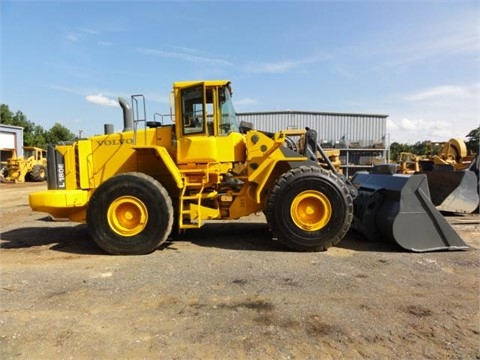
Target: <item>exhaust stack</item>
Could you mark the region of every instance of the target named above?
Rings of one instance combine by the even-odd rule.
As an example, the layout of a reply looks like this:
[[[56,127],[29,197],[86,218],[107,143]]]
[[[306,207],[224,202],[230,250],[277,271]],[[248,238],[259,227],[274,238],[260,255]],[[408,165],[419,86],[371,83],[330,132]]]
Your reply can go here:
[[[114,132],[114,125],[112,124],[104,124],[104,134],[106,135],[113,134]]]
[[[125,99],[119,96],[118,101],[123,111],[123,115],[124,127],[123,132],[129,131],[133,130],[133,116],[131,107]]]

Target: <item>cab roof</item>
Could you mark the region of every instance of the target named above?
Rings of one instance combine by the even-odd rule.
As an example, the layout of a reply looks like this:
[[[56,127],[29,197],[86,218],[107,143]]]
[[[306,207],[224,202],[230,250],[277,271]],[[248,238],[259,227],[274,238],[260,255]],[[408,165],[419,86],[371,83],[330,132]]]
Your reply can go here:
[[[203,84],[208,87],[209,86],[225,86],[227,85],[232,81],[228,80],[199,80],[195,81],[186,81],[174,82],[173,87],[176,88],[184,88],[196,85]]]

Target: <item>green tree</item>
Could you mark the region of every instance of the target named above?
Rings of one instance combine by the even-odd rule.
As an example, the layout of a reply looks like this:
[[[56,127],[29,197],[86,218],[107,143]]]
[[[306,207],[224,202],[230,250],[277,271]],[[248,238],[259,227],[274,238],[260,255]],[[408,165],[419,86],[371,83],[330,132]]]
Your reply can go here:
[[[0,122],[1,124],[12,125],[13,118],[13,114],[10,110],[7,104],[1,104],[0,107]]]
[[[476,153],[478,154],[480,147],[480,126],[475,129],[473,129],[465,136],[469,139],[466,143],[467,149],[469,153]]]
[[[27,146],[33,146],[43,148],[45,149],[47,144],[45,137],[46,136],[46,132],[41,126],[37,125],[35,125],[31,131],[27,133],[24,129],[24,145]]]
[[[53,127],[48,130],[45,135],[45,139],[47,144],[57,144],[60,142],[67,141],[71,141],[75,140],[76,136],[68,129],[59,123],[55,123]]]
[[[22,127],[24,137],[23,142],[25,146],[34,146],[42,148],[46,148],[46,144],[56,144],[62,141],[71,141],[75,139],[75,135],[65,127],[58,123],[55,124],[50,130],[46,131],[43,127],[28,120],[26,115],[21,112],[20,110],[14,113],[10,110],[8,105],[4,104],[0,104],[0,119],[1,124]]]
[[[435,154],[438,150],[438,146],[433,143],[429,141],[420,141],[415,143],[412,147],[412,152],[417,155],[431,155]]]
[[[19,110],[18,112],[13,113],[6,104],[1,104],[0,109],[1,123],[7,125],[22,127],[23,129],[23,142],[25,146],[45,147],[45,130],[40,126],[28,120],[25,114]]]
[[[407,144],[397,143],[399,142],[393,142],[390,146],[390,159],[394,161],[396,161],[398,158],[401,152],[413,152],[412,146]]]

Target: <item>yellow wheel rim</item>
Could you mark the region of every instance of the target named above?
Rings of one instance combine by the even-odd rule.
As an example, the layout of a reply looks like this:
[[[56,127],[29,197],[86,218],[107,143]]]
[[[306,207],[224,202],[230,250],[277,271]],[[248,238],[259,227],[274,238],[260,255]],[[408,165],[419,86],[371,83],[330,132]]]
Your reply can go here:
[[[301,193],[296,196],[293,201],[290,209],[291,217],[296,226],[303,230],[310,231],[316,231],[322,229],[330,220],[332,212],[332,207],[330,201],[323,193],[317,191],[309,190]]]
[[[146,225],[148,220],[148,212],[144,203],[136,197],[130,196],[125,196],[115,199],[108,208],[108,214],[107,212],[109,226],[114,232],[122,236],[134,236],[142,232]]]

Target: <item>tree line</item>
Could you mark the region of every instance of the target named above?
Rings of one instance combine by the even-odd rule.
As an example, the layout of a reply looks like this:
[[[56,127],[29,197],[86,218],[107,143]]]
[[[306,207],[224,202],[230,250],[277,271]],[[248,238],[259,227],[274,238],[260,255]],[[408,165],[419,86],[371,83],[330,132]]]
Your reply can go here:
[[[2,124],[23,127],[24,137],[24,145],[40,147],[45,149],[47,144],[56,144],[63,141],[72,141],[77,138],[75,134],[59,123],[55,123],[52,128],[46,130],[42,127],[27,119],[27,116],[20,111],[12,112],[6,104],[0,104],[0,123]],[[420,141],[412,145],[402,143],[394,142],[390,145],[390,155],[391,159],[395,160],[401,152],[409,152],[418,155],[434,155],[439,149],[439,145],[428,141]],[[480,130],[480,126],[471,130],[466,136],[467,140],[466,144],[469,154],[478,153],[479,148]],[[445,139],[447,142],[449,139]]]
[[[63,141],[72,141],[76,139],[76,136],[67,128],[59,123],[55,123],[49,130],[45,130],[42,126],[37,125],[33,122],[28,120],[26,115],[21,111],[12,112],[7,104],[0,104],[0,123],[4,125],[8,125],[22,127],[24,139],[23,140],[24,146],[33,146],[45,149],[48,144],[56,144]]]
[[[417,155],[433,155],[437,154],[440,149],[440,144],[429,141],[419,141],[412,145],[402,143],[394,142],[390,145],[390,157],[392,160],[396,160],[401,152],[406,152],[411,153]],[[466,135],[467,141],[465,142],[467,149],[468,154],[477,154],[479,151],[480,141],[479,143],[480,135],[480,126],[475,129],[473,129]],[[450,139],[445,139],[446,142]]]

